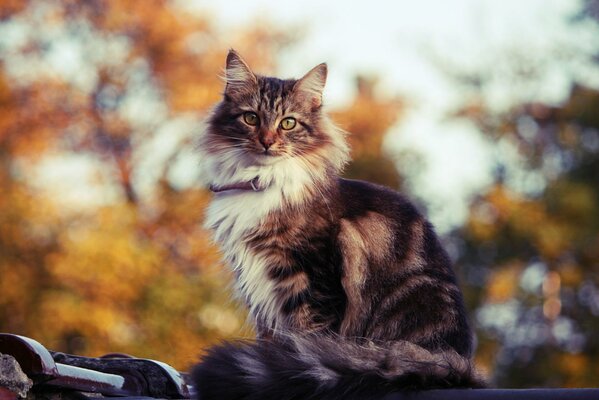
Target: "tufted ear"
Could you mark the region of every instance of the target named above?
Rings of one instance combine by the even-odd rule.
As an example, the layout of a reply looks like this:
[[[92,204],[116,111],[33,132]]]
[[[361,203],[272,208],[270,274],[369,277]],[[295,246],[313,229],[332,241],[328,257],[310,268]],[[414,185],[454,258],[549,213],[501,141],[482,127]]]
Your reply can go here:
[[[300,95],[305,96],[306,100],[310,101],[313,109],[319,108],[322,104],[322,94],[325,86],[327,75],[327,66],[325,62],[316,66],[297,81],[294,87],[294,92]]]
[[[236,95],[250,93],[257,90],[257,79],[247,64],[235,50],[230,49],[226,59],[225,78],[226,82],[225,91],[225,97],[235,97]]]

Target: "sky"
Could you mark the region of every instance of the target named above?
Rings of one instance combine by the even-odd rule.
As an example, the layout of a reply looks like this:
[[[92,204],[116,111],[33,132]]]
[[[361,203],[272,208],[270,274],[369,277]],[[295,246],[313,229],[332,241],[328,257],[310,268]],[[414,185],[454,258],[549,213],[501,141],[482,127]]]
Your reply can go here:
[[[439,231],[445,232],[461,224],[467,216],[469,199],[491,184],[494,161],[498,154],[498,145],[487,140],[465,121],[449,120],[447,115],[468,100],[469,93],[448,76],[447,67],[463,71],[484,71],[490,78],[482,93],[490,106],[500,111],[519,101],[540,101],[557,104],[566,97],[573,79],[599,88],[599,73],[580,60],[581,56],[599,50],[598,31],[572,24],[569,19],[578,9],[580,0],[419,0],[371,1],[315,0],[293,1],[251,0],[174,0],[177,6],[209,18],[224,44],[236,48],[236,34],[241,26],[254,26],[257,21],[262,21],[279,29],[302,32],[300,39],[277,56],[278,74],[282,77],[299,77],[319,63],[328,62],[329,70],[324,102],[332,109],[351,103],[355,88],[355,78],[358,74],[378,77],[378,94],[383,97],[401,97],[407,101],[407,111],[388,134],[385,143],[386,151],[393,156],[407,151],[418,153],[423,161],[413,165],[399,158],[398,168],[408,170],[410,192],[426,205],[428,215]],[[75,84],[84,87],[94,84],[94,77],[86,75],[86,63],[95,63],[102,52],[92,51],[104,45],[100,39],[83,49],[85,42],[68,36],[68,32],[53,32],[53,25],[41,25],[28,33],[14,25],[4,26],[0,34],[0,42],[18,47],[28,34],[56,38],[47,64],[23,63],[16,57],[4,67],[22,81],[35,76],[40,67],[50,68]],[[110,196],[89,190],[69,192],[66,188],[78,188],[90,169],[76,168],[84,162],[75,158],[52,160],[43,165],[40,181],[55,182],[64,197],[69,193],[85,202]],[[157,118],[166,112],[154,93],[141,93],[144,111],[151,107],[152,112],[139,113],[140,105],[133,102],[128,108],[140,124],[153,121],[139,121],[139,114]],[[518,81],[508,66],[530,63],[536,67],[532,79]],[[184,121],[175,121],[164,128],[171,141],[187,128]],[[188,171],[194,168],[193,160],[189,159],[173,173],[183,182],[190,179]],[[120,46],[111,46],[110,59],[119,62],[127,53],[126,42]],[[139,180],[152,181],[151,164]],[[166,148],[174,143],[158,142],[156,148]],[[512,153],[513,163],[518,164],[517,156]],[[158,150],[150,159],[156,161]]]
[[[598,41],[591,31],[574,28],[569,19],[578,9],[580,2],[576,0],[421,0],[371,1],[313,0],[289,2],[263,0],[205,1],[181,1],[181,6],[203,13],[208,12],[214,16],[213,23],[225,36],[231,28],[263,20],[285,29],[300,29],[304,34],[299,42],[279,56],[280,76],[285,77],[299,77],[314,65],[324,61],[330,66],[324,101],[332,107],[341,106],[351,101],[354,89],[354,78],[357,74],[376,75],[381,80],[378,89],[381,96],[400,96],[407,99],[410,105],[408,112],[390,132],[386,141],[387,150],[392,154],[406,150],[420,152],[424,166],[413,174],[410,190],[427,205],[429,216],[442,232],[460,224],[467,215],[467,200],[492,183],[493,158],[496,154],[495,144],[484,140],[473,127],[462,121],[448,121],[445,116],[466,100],[466,94],[442,70],[448,65],[469,71],[486,70],[493,77],[484,93],[491,105],[498,110],[505,109],[515,102],[532,100],[558,104],[568,93],[573,77],[587,81],[594,86],[599,85],[599,77],[579,62],[553,60],[554,54],[563,52],[584,53],[596,50]],[[541,67],[530,82],[506,83],[505,78],[511,71],[504,71],[506,54],[513,54]],[[235,40],[231,39],[230,46],[235,48]]]

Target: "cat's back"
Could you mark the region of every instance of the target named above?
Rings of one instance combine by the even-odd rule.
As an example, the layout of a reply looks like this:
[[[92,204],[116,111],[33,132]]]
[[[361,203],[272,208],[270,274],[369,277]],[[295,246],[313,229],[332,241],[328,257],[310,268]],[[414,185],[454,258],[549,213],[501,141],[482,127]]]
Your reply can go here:
[[[440,272],[453,284],[453,273],[449,258],[430,222],[421,214],[413,203],[400,193],[383,186],[359,180],[339,179],[339,192],[343,209],[339,223],[339,231],[338,240],[342,247],[349,248],[356,245],[365,254],[371,267],[383,267],[386,273],[394,275],[416,270],[420,273],[433,273],[438,276]]]
[[[463,356],[471,353],[471,340],[463,302],[449,258],[432,226],[409,200],[393,190],[367,182],[341,179],[339,183],[340,195],[345,206],[343,216],[340,220],[338,240],[344,255],[343,272],[343,284],[349,298],[342,333],[355,336],[360,335],[376,339],[407,339],[427,349],[451,347]],[[373,310],[370,314],[364,314],[363,309]]]
[[[401,194],[387,187],[365,181],[340,178],[339,183],[340,197],[343,203],[343,209],[342,218],[353,219],[362,217],[368,213],[377,213],[399,223],[406,223],[423,218],[413,203]]]

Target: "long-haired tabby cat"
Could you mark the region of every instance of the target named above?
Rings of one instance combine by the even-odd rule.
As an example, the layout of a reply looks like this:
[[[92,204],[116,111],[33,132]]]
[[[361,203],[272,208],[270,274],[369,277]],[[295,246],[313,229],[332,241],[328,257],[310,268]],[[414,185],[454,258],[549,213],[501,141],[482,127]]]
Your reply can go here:
[[[482,385],[471,363],[472,339],[461,295],[448,258],[432,228],[412,204],[396,192],[373,184],[338,177],[349,156],[344,133],[332,123],[322,109],[322,94],[327,74],[326,64],[319,64],[299,80],[284,80],[256,75],[233,49],[226,59],[226,84],[223,100],[216,106],[199,141],[199,151],[214,194],[205,220],[236,276],[236,289],[248,306],[258,333],[258,340],[227,343],[210,349],[192,373],[200,399],[304,399],[369,398],[404,388],[470,387]]]

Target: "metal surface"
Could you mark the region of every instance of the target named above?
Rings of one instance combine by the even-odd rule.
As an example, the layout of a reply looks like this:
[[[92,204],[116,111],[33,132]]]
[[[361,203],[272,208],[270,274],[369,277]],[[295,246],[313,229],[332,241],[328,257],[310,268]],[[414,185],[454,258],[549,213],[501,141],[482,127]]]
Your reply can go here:
[[[77,367],[121,375],[126,378],[126,384],[136,382],[139,386],[138,391],[138,395],[160,398],[175,399],[186,399],[191,397],[190,388],[186,383],[182,374],[167,364],[157,361],[145,359],[133,358],[92,358],[77,356],[61,353],[54,353],[53,356],[56,362]]]
[[[551,389],[545,388],[543,389],[449,389],[399,393],[391,394],[380,400],[507,400],[599,400],[599,389],[595,388],[581,389]]]
[[[0,334],[0,353],[11,355],[16,359],[26,375],[33,380],[35,385],[43,385],[73,390],[113,396],[144,397],[172,399],[186,399],[191,397],[190,388],[185,382],[184,377],[175,369],[164,363],[152,360],[139,359],[124,355],[123,357],[91,358],[51,352],[35,340],[14,334]]]
[[[137,395],[139,391],[133,391],[125,389],[125,380],[122,376],[84,369],[56,363],[50,352],[38,342],[30,338],[12,334],[0,334],[0,353],[11,355],[16,359],[24,373],[37,384],[45,384],[64,388],[94,392],[110,395]]]
[[[45,382],[49,385],[91,392],[116,395],[137,394],[138,390],[126,390],[130,388],[125,388],[125,378],[119,375],[100,373],[96,371],[60,364],[56,364],[58,374],[54,376],[52,380]]]
[[[0,334],[0,353],[12,355],[19,363],[22,370],[30,377],[44,374],[51,376],[57,373],[55,363],[51,355],[47,349],[38,342],[30,338],[12,334]]]

